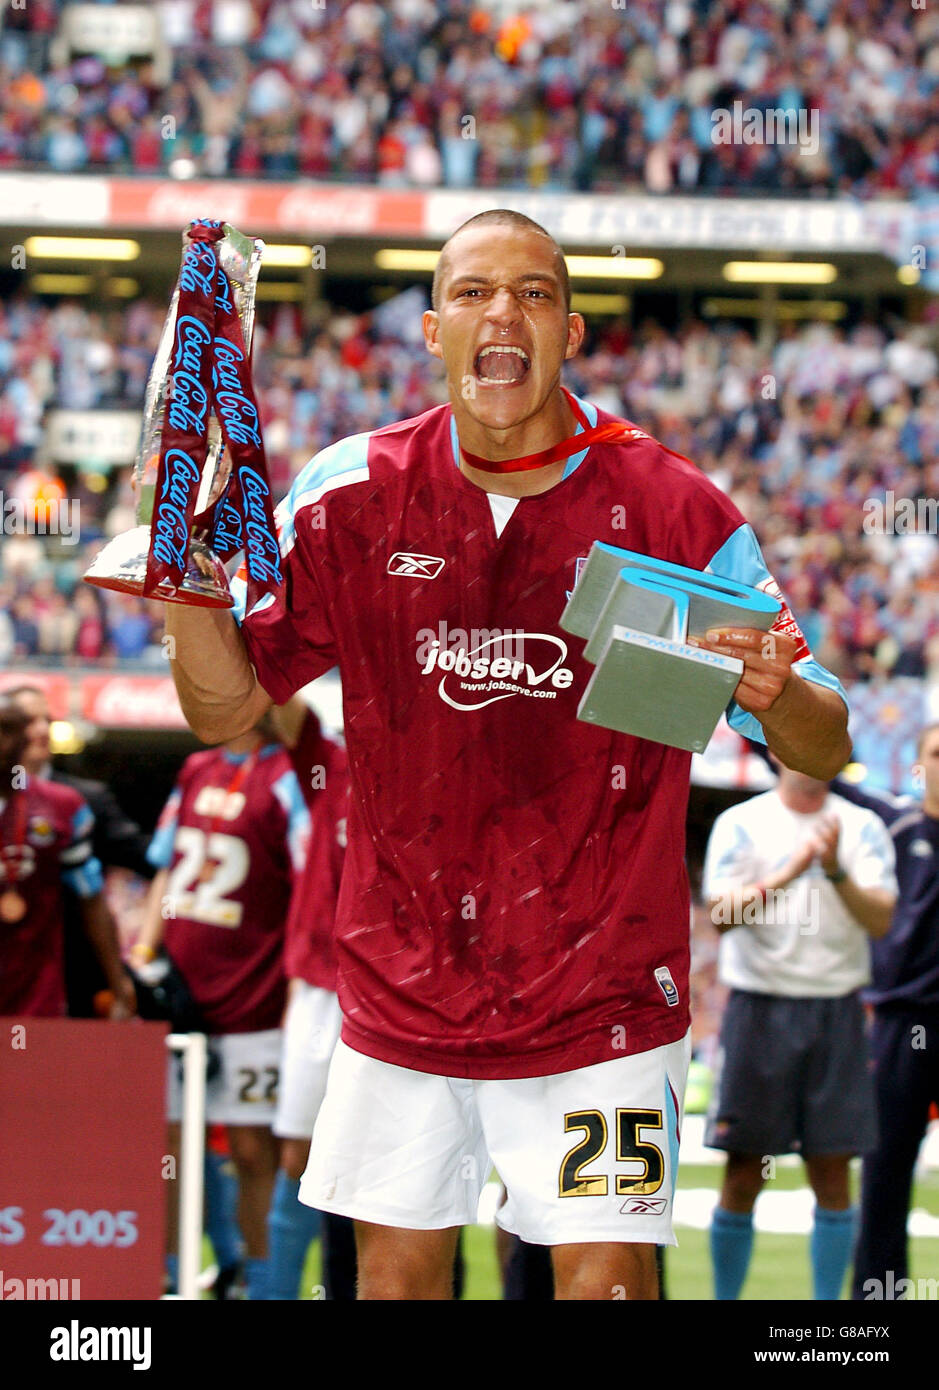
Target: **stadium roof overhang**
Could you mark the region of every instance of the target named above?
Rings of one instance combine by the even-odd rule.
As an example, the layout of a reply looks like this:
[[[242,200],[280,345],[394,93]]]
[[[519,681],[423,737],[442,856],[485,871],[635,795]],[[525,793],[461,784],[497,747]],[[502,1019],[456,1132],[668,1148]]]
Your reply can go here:
[[[932,264],[939,233],[915,204],[892,199],[868,203],[845,199],[734,198],[461,190],[419,190],[328,184],[181,180],[6,172],[0,175],[0,220],[14,249],[38,233],[132,236],[141,248],[138,258],[118,268],[123,279],[165,295],[178,269],[181,230],[194,217],[217,216],[269,241],[320,247],[316,269],[265,268],[263,280],[322,288],[318,276],[393,286],[429,280],[430,271],[385,271],[375,265],[376,250],[389,247],[436,248],[467,218],[491,206],[509,206],[529,215],[553,232],[567,252],[611,258],[654,254],[663,264],[656,290],[728,292],[725,264],[731,259],[824,262],[836,266],[833,283],[785,290],[810,296],[906,294],[917,281],[916,264]],[[582,288],[629,290],[630,282],[600,273],[576,278]],[[736,286],[734,294],[749,293],[764,302],[775,295],[774,286]],[[41,268],[60,272],[77,267],[64,257]],[[98,284],[117,268],[96,262]]]

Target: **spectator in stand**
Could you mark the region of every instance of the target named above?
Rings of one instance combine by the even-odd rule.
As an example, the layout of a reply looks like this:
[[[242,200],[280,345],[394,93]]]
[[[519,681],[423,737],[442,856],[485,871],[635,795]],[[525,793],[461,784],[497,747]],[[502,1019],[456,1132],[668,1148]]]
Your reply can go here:
[[[116,655],[120,658],[131,660],[142,658],[153,641],[153,623],[148,613],[134,596],[119,594],[117,598],[117,618],[111,623],[110,636]]]
[[[59,8],[32,0],[16,30],[9,7],[0,54],[0,161],[4,166],[151,171],[176,166],[206,176],[286,177],[296,169],[311,176],[423,185],[439,178],[451,186],[531,183],[604,190],[645,183],[649,188],[762,189],[767,193],[910,194],[939,188],[939,135],[934,118],[938,36],[928,12],[910,14],[908,0],[886,0],[873,18],[857,5],[631,5],[611,14],[576,5],[536,5],[504,18],[495,5],[457,5],[431,0],[389,7],[342,0],[328,6],[275,4],[262,0],[197,8],[169,4],[158,7],[173,63],[163,88],[150,81],[147,68],[78,57],[55,69],[48,42]],[[784,145],[713,144],[713,113],[736,100],[748,108],[821,112],[821,146],[816,152]],[[476,139],[465,139],[455,127],[470,112],[480,118]],[[311,136],[300,113],[321,123]],[[171,135],[161,128],[166,115],[176,123]]]
[[[33,619],[33,605],[31,599],[25,596],[20,596],[14,600],[10,616],[14,641],[14,656],[20,658],[30,658],[39,654],[39,627]]]
[[[73,611],[76,619],[76,629],[72,654],[77,663],[94,665],[101,661],[107,648],[107,631],[96,590],[81,583],[75,590],[72,600]]]
[[[928,645],[939,633],[939,542],[927,519],[906,533],[876,512],[891,489],[898,499],[939,497],[939,373],[935,324],[787,327],[772,350],[760,350],[750,333],[735,327],[689,321],[670,333],[657,324],[609,320],[593,324],[587,350],[565,369],[566,384],[614,413],[630,418],[700,465],[762,530],[768,555],[787,590],[797,586],[806,626],[823,642],[826,664],[850,681],[921,673]],[[256,329],[255,373],[274,488],[280,494],[311,455],[344,430],[368,430],[440,403],[442,384],[414,346],[383,326],[381,310],[367,316],[323,311],[309,328],[288,308],[261,308]],[[33,459],[45,410],[78,402],[91,408],[108,403],[138,410],[166,306],[139,302],[104,316],[71,301],[51,305],[20,298],[0,302],[0,482],[12,497],[22,467]],[[50,596],[35,584],[48,578],[55,544],[11,533],[8,527],[0,553],[0,577],[16,584],[0,601],[15,631],[20,660],[39,654],[38,609]],[[74,580],[91,557],[93,540],[134,526],[134,497],[123,469],[106,493],[81,492],[72,478],[67,493],[82,498],[82,546],[57,555],[71,564],[56,580],[74,608],[83,589]],[[99,593],[101,621],[118,626],[118,649],[106,640],[98,658],[140,663],[154,661],[159,639],[140,617],[148,605]],[[93,653],[102,635],[93,620],[78,641]],[[776,398],[763,399],[767,378],[775,380]],[[478,155],[479,139],[460,142]]]
[[[51,595],[48,603],[40,613],[38,619],[38,640],[39,654],[45,658],[63,658],[71,654],[74,648],[79,626],[78,617],[70,607],[64,594],[54,591]]]

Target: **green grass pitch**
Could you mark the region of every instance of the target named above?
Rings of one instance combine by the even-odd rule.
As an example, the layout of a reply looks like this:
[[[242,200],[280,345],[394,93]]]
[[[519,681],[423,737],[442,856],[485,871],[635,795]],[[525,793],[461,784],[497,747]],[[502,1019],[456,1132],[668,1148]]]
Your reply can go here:
[[[807,1236],[756,1232],[753,1257],[743,1296],[744,1300],[798,1301],[812,1298]],[[679,1247],[666,1250],[667,1297],[674,1300],[696,1300],[712,1298],[712,1284],[707,1232],[680,1226],[677,1231]],[[466,1266],[466,1301],[500,1299],[494,1227],[468,1227],[464,1239]],[[911,1278],[939,1278],[939,1238],[910,1238]],[[719,1188],[721,1169],[717,1165],[688,1165],[679,1170],[679,1188]],[[912,1204],[939,1218],[939,1171],[933,1169],[916,1183]],[[780,1167],[766,1190],[796,1190],[804,1187],[802,1167]],[[316,1242],[311,1249],[304,1276],[304,1297],[312,1298],[312,1291],[319,1283],[319,1248]]]

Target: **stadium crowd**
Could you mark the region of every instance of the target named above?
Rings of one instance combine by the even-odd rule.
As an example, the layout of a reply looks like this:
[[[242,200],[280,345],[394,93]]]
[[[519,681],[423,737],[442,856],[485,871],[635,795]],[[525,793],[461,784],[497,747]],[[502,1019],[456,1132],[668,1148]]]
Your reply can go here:
[[[755,526],[772,567],[820,660],[844,680],[863,681],[878,675],[923,675],[934,656],[939,634],[939,544],[927,513],[914,531],[908,514],[892,516],[872,499],[939,497],[939,379],[934,324],[787,327],[768,353],[745,328],[690,320],[675,332],[648,321],[634,328],[619,319],[594,323],[585,352],[565,369],[570,389],[630,419],[711,474]],[[272,482],[278,496],[312,454],[337,438],[419,413],[444,399],[444,382],[419,343],[401,340],[382,327],[380,316],[324,310],[317,325],[305,331],[295,308],[284,306],[259,321],[254,363]],[[13,535],[8,520],[0,564],[0,657],[86,664],[159,660],[160,613],[156,606],[82,586],[79,577],[99,542],[135,524],[128,469],[115,478],[67,470],[67,495],[81,502],[80,544]],[[100,313],[67,301],[53,307],[24,299],[0,304],[0,487],[8,497],[42,457],[43,424],[49,409],[141,408],[147,370],[166,308],[139,302],[126,309]]]
[[[164,81],[149,63],[74,54],[56,61],[50,51],[64,5],[57,0],[32,0],[28,6],[7,8],[0,48],[0,168],[325,179],[393,185],[495,188],[513,186],[590,190],[809,192],[904,196],[939,188],[939,23],[933,10],[896,0],[872,7],[862,0],[632,0],[586,6],[573,0],[533,0],[508,7],[499,0],[336,0],[159,0],[155,3],[171,58]],[[745,110],[802,112],[810,139],[790,144],[713,143],[713,111],[731,111],[736,101]]]

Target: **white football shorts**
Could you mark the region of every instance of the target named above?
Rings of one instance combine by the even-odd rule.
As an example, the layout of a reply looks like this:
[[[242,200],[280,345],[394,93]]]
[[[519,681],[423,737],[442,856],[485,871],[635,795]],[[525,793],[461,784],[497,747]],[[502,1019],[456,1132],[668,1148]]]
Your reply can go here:
[[[674,1043],[553,1076],[505,1080],[469,1080],[413,1071],[368,1057],[338,1041],[299,1194],[304,1204],[371,1223],[409,1229],[439,1229],[475,1223],[480,1195],[494,1165],[508,1198],[496,1215],[499,1225],[530,1243],[548,1245],[589,1242],[676,1244],[671,1220],[684,1092],[691,1047],[690,1033]]]
[[[206,1089],[206,1119],[208,1123],[271,1126],[276,1111],[280,1072],[282,1032],[279,1028],[256,1032],[210,1036],[208,1040],[209,1051],[217,1057],[219,1065],[211,1067]],[[182,1104],[182,1058],[171,1053],[168,1059],[167,1090],[167,1114],[170,1121],[180,1121]]]
[[[273,1128],[276,1135],[288,1138],[307,1139],[312,1135],[316,1118],[324,1097],[330,1061],[339,1036],[341,1016],[337,995],[333,992],[298,979],[293,982],[284,1025],[280,1088],[276,1115]]]

